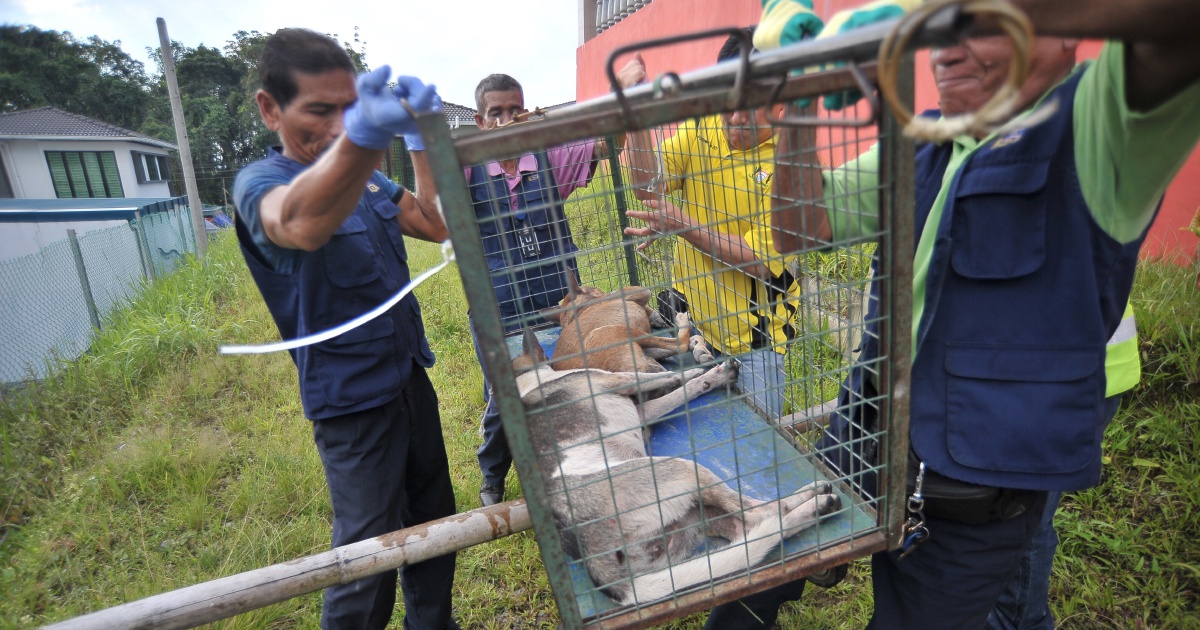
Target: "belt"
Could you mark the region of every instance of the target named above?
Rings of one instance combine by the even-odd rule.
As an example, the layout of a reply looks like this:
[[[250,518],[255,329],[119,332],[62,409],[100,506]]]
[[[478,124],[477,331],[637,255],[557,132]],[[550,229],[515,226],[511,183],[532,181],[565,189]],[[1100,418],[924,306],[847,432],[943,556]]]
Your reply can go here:
[[[926,467],[922,490],[925,515],[968,525],[981,525],[1010,519],[1024,514],[1035,504],[1040,493],[1036,491],[978,485],[948,478]],[[907,492],[910,496],[914,492],[919,459],[910,448],[906,484]]]

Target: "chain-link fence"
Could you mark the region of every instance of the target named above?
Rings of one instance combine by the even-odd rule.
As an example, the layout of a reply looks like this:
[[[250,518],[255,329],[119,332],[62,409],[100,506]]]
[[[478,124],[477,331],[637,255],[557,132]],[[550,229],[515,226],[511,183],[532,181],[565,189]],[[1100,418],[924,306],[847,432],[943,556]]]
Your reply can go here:
[[[141,290],[145,283],[172,272],[197,246],[185,197],[140,205],[124,225],[79,233],[78,226],[88,218],[81,212],[77,218],[61,212],[54,213],[57,221],[69,221],[77,229],[68,229],[63,223],[39,222],[31,211],[27,223],[8,222],[4,229],[12,233],[36,224],[41,237],[56,239],[34,253],[0,261],[0,351],[0,382],[11,383],[48,376],[58,361],[74,359],[87,350],[96,329],[103,329],[107,317]]]

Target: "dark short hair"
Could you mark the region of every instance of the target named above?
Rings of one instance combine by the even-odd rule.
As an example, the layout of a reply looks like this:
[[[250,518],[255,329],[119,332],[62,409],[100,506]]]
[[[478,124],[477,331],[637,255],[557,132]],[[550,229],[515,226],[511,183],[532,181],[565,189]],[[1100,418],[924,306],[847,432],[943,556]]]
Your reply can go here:
[[[484,103],[483,100],[485,94],[489,92],[517,90],[521,91],[523,99],[523,89],[519,82],[510,76],[505,74],[492,74],[480,81],[475,91],[475,97],[478,113],[483,116]]]
[[[302,28],[285,28],[277,31],[266,40],[257,65],[261,86],[275,101],[281,109],[285,108],[297,94],[298,89],[293,73],[317,74],[340,69],[355,73],[356,69],[345,49],[330,37]]]
[[[717,58],[718,63],[741,55],[741,41],[737,35],[730,35],[727,39],[718,53]],[[756,26],[751,26],[743,29],[752,39]],[[751,54],[759,52],[757,49],[752,47]]]

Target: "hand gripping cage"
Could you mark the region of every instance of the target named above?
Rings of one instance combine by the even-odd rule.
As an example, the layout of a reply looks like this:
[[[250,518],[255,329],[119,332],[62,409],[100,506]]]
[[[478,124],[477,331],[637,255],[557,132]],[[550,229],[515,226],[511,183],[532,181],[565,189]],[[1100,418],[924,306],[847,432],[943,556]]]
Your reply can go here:
[[[873,54],[886,27],[869,27],[839,38],[798,45],[621,91],[595,101],[536,115],[519,124],[453,140],[439,114],[419,116],[484,363],[503,422],[564,627],[646,627],[896,546],[902,525],[911,339],[913,149],[871,99],[845,111],[768,118],[773,144],[799,127],[808,139],[789,152],[733,151],[720,115],[851,90],[872,94]],[[568,388],[555,372],[513,367],[527,329],[553,362],[571,359],[576,369],[610,365],[601,353],[659,364],[667,374],[696,374],[735,359],[741,367],[738,382],[723,383],[678,407],[629,427],[613,428],[609,395],[654,408],[657,372],[645,362],[619,387],[594,376]],[[838,499],[836,509],[737,569],[687,582],[673,569],[681,563],[712,569],[724,541],[719,521],[747,517],[754,502],[786,498],[813,481],[829,483]],[[771,212],[798,211],[805,203],[838,208],[853,222],[859,203],[878,206],[878,224],[863,223],[852,239],[780,253],[771,238]],[[856,407],[869,409],[878,420],[851,433],[857,453],[870,452],[853,469],[878,477],[875,495],[860,493],[859,480],[827,466],[818,443],[831,412],[853,416]],[[701,507],[688,536],[674,527],[669,480],[683,475],[696,493],[720,484],[749,499],[729,516]],[[648,239],[624,233],[646,225],[625,213],[646,210],[645,199],[677,207],[691,218],[687,229],[711,234],[709,246],[692,244],[678,226]],[[570,278],[600,294],[638,299],[584,330],[577,302],[554,310],[564,296],[577,294]],[[628,554],[673,556],[663,591],[617,599],[641,587]],[[880,352],[860,369],[878,394],[847,397],[840,386],[851,373],[865,335],[878,345]],[[801,185],[782,195],[774,188],[785,168],[833,173],[819,198]],[[705,339],[717,356],[697,369],[701,354],[662,350],[682,341],[681,325]],[[625,454],[613,451],[616,437],[642,443],[650,456],[629,470]],[[490,163],[516,157],[521,179],[506,181]],[[947,38],[948,25],[927,24],[918,44]],[[586,343],[600,327],[624,329],[625,335],[603,335],[600,347]],[[911,105],[912,72],[898,76],[899,93]],[[665,530],[647,536],[628,527],[656,520]],[[741,244],[755,257],[738,259],[717,248]],[[874,145],[878,164],[867,169],[856,157]],[[588,561],[615,561],[616,572],[595,572]],[[611,546],[584,544],[599,527]],[[878,305],[866,308],[872,282],[879,284]],[[622,133],[630,139],[622,153],[610,150]],[[650,184],[637,163],[654,165]],[[749,555],[749,544],[724,553]],[[815,64],[836,64],[832,70],[813,72]],[[767,518],[783,529],[782,512]],[[734,132],[758,133],[752,123]],[[610,149],[596,152],[596,137]],[[516,381],[523,375],[524,404]]]

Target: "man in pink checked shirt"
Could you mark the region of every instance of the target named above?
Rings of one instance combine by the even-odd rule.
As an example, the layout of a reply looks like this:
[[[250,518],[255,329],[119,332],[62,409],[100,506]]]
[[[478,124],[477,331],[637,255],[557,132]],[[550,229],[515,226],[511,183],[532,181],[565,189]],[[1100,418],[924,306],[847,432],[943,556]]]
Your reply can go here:
[[[579,279],[574,255],[576,251],[563,203],[575,189],[588,185],[599,160],[608,157],[609,148],[604,140],[586,140],[464,169],[489,269],[506,333],[517,329],[524,318],[556,305],[568,294],[568,273]],[[484,378],[486,408],[482,420],[483,443],[477,453],[483,478],[479,497],[485,507],[502,501],[512,459],[486,372]],[[492,74],[481,81],[475,90],[477,127],[486,131],[506,126],[526,112],[521,84],[506,74]],[[643,64],[633,61],[617,74],[622,87],[629,87],[646,79]],[[472,314],[471,329],[478,356],[479,348]],[[617,138],[615,150],[621,151],[624,136]]]

